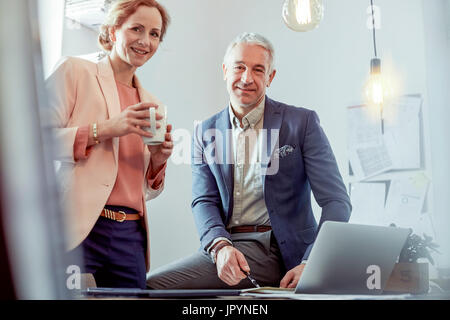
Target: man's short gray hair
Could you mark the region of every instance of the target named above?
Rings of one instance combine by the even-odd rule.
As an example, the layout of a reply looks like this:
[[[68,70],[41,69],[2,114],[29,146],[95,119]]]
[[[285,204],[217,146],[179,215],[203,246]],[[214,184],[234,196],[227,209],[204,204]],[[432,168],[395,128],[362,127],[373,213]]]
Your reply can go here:
[[[243,43],[259,45],[267,50],[269,54],[269,75],[273,71],[274,67],[274,48],[270,41],[261,35],[254,33],[244,32],[235,38],[229,45],[224,56],[223,64],[226,65],[228,62],[229,56],[231,52],[235,46]]]

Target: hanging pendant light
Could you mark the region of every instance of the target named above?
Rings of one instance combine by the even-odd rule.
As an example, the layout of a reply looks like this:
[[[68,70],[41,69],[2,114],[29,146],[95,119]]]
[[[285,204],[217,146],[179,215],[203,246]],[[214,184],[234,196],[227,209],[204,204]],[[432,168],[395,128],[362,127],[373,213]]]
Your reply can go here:
[[[382,128],[382,132],[384,132],[384,113],[383,111],[386,100],[393,98],[394,94],[393,91],[393,87],[386,77],[382,74],[381,69],[381,59],[377,55],[376,41],[375,20],[373,1],[374,0],[370,0],[372,17],[372,24],[373,30],[372,34],[374,50],[374,55],[375,57],[371,59],[370,64],[370,72],[369,77],[365,84],[364,89],[364,93],[367,105],[374,107],[379,113]]]
[[[381,73],[381,60],[378,58],[372,58],[370,65],[370,75],[368,80],[365,86],[365,93],[367,101],[371,104],[379,106],[383,104],[384,100],[385,91],[384,89],[384,85]]]
[[[283,19],[286,25],[291,29],[295,31],[306,32],[315,29],[319,24],[323,18],[324,9],[322,0],[286,0],[283,5],[282,14]]]

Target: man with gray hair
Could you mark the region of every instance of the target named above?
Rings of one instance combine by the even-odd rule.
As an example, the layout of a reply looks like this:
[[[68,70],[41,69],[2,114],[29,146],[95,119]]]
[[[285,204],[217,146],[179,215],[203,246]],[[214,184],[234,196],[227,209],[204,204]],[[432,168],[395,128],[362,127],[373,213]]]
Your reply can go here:
[[[311,110],[287,105],[270,99],[265,93],[275,76],[273,47],[267,39],[255,33],[245,33],[238,36],[229,46],[224,57],[223,72],[230,99],[228,107],[195,127],[192,148],[193,200],[192,209],[201,243],[201,249],[191,256],[162,267],[151,273],[147,281],[148,287],[156,289],[235,288],[253,287],[255,281],[263,286],[296,287],[320,226],[327,220],[349,221],[351,205],[328,140],[320,125],[317,114]],[[318,225],[315,219],[311,206],[311,190],[323,211]]]

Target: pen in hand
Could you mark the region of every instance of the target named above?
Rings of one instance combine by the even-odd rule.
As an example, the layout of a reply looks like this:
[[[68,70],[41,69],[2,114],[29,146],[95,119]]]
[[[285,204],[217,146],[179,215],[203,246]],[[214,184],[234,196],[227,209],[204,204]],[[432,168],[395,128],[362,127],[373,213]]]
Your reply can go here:
[[[250,273],[245,271],[241,269],[247,277],[256,288],[260,288],[260,286],[253,277],[250,276]]]

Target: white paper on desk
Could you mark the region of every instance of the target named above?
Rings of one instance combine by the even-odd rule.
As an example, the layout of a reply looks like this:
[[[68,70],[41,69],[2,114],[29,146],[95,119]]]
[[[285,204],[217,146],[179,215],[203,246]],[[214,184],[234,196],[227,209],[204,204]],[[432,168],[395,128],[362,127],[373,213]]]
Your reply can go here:
[[[384,134],[387,141],[388,150],[391,155],[395,154],[393,161],[393,169],[417,169],[421,167],[421,149],[420,145],[421,137],[420,112],[422,101],[421,96],[403,96],[391,104],[385,106],[384,115]]]
[[[240,291],[247,293],[269,294],[274,293],[283,293],[281,294],[289,293],[293,293],[295,290],[295,288],[286,288],[267,286],[262,286],[264,287],[253,288],[243,289]]]
[[[301,294],[289,293],[275,293],[271,294],[267,293],[266,294],[262,293],[242,293],[241,296],[249,296],[259,298],[281,298],[299,300],[393,300],[397,299],[399,300],[403,300],[411,296],[411,294],[387,295],[358,295],[320,294]]]
[[[393,167],[393,162],[390,155],[382,134],[380,115],[374,114],[374,110],[369,107],[364,106],[355,106],[347,108],[348,130],[348,148],[349,160],[355,177],[360,180],[365,179],[389,170]]]
[[[387,225],[384,219],[384,211],[386,195],[386,182],[369,182],[371,183],[362,182],[360,183],[352,183],[350,186],[350,193],[352,208],[352,213],[349,222],[359,224],[382,225]]]
[[[392,179],[387,197],[385,209],[387,219],[391,222],[395,223],[398,226],[410,227],[414,222],[419,220],[421,216],[421,213],[429,183],[429,180],[423,172],[418,172],[416,173],[412,173],[411,176],[396,178]]]

